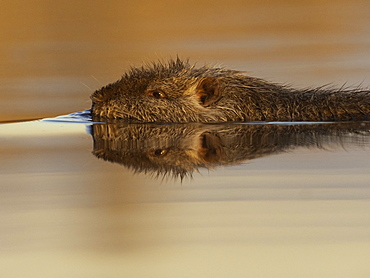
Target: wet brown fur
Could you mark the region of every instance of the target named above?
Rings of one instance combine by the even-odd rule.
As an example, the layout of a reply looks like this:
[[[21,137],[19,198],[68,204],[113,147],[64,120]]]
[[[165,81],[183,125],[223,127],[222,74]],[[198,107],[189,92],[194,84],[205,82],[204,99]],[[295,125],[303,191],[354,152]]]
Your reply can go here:
[[[178,60],[171,60],[167,63],[155,63],[137,68],[132,68],[119,80],[100,89],[92,94],[92,113],[94,117],[111,119],[122,118],[138,122],[224,122],[231,121],[235,122],[258,121],[337,121],[370,120],[370,89],[336,89],[324,87],[313,89],[296,90],[286,86],[274,84],[260,79],[247,76],[239,71],[207,66],[196,68],[187,61]]]

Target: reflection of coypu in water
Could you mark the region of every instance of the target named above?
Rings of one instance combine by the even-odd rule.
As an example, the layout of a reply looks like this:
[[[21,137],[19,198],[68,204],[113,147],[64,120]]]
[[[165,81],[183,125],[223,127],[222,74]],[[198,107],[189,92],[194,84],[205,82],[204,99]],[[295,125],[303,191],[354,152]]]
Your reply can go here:
[[[269,125],[225,124],[209,125],[205,124],[169,125],[143,124],[130,124],[118,123],[116,124],[94,124],[92,131],[94,142],[94,155],[105,160],[121,164],[138,172],[151,173],[158,176],[170,176],[182,178],[186,176],[191,176],[193,171],[203,168],[209,169],[219,166],[233,165],[268,155],[280,153],[298,147],[307,147],[330,148],[343,145],[347,147],[352,144],[366,146],[370,146],[370,123],[346,123],[303,125]]]
[[[132,68],[130,72],[125,74],[122,79],[91,94],[93,115],[105,118],[123,118],[143,122],[211,122],[240,121],[333,121],[370,120],[370,90],[353,90],[324,88],[297,90],[267,82],[263,80],[246,76],[237,71],[218,68],[202,67],[197,69],[188,63],[178,59],[167,64],[155,64],[151,66],[139,68]]]

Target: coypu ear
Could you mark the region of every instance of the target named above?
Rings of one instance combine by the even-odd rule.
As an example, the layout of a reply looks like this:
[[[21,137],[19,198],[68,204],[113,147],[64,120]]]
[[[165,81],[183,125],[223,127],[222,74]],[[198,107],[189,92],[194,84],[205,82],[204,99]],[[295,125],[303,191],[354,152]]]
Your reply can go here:
[[[196,88],[196,93],[200,104],[205,107],[211,105],[211,104],[216,102],[221,98],[221,94],[219,88],[219,84],[217,78],[213,77],[206,77],[201,80]]]

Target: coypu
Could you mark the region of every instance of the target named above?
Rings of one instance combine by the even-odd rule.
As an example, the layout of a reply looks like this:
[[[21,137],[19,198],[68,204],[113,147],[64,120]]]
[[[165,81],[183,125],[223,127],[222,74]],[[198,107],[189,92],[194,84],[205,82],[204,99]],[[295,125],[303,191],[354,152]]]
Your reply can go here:
[[[193,122],[214,122],[279,121],[337,121],[370,120],[370,89],[359,89],[351,90],[342,88],[336,89],[322,87],[314,89],[297,90],[281,85],[274,84],[260,79],[247,76],[239,71],[207,66],[196,68],[187,61],[183,61],[178,58],[167,63],[157,63],[139,68],[133,68],[119,80],[100,89],[92,94],[92,113],[95,118],[111,119],[122,118],[137,122],[174,122],[178,123]]]

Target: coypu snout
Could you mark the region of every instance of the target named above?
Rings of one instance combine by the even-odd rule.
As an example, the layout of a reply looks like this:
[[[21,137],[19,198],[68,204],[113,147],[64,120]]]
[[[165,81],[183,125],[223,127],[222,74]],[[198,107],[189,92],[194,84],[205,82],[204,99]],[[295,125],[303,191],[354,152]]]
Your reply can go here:
[[[187,62],[177,59],[164,63],[156,63],[138,68],[132,68],[119,80],[100,89],[92,94],[92,112],[95,117],[108,118],[120,118],[142,122],[169,122],[184,123],[188,122],[267,121],[333,121],[370,120],[370,91],[361,89],[354,90],[325,88],[298,90],[244,75],[239,71],[207,66],[196,68]]]

